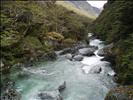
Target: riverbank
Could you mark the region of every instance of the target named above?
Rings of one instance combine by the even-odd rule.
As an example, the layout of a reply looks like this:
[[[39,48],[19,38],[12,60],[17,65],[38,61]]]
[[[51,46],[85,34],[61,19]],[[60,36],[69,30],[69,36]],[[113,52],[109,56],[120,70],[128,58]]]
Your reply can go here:
[[[58,55],[56,60],[52,61],[42,62],[35,63],[32,67],[24,67],[20,70],[13,72],[10,77],[15,81],[17,91],[21,92],[22,100],[41,100],[42,96],[44,98],[48,96],[51,96],[51,93],[55,95],[56,96],[60,96],[65,100],[82,100],[80,99],[88,100],[88,98],[91,100],[95,100],[97,96],[97,100],[102,100],[105,98],[106,94],[109,90],[115,86],[115,84],[113,81],[113,77],[109,73],[113,71],[110,66],[109,62],[100,60],[104,57],[101,57],[97,55],[98,50],[102,48],[104,46],[102,42],[103,41],[101,41],[97,39],[94,39],[90,40],[90,45],[87,45],[77,46],[74,52],[72,48],[66,49],[56,52],[57,56]],[[65,88],[60,92],[55,92],[58,88],[65,80]],[[90,55],[90,47],[92,51],[93,50],[94,55]],[[78,57],[81,58],[82,56],[82,59],[77,59]],[[81,55],[76,58],[77,55]],[[72,55],[71,57],[69,56]]]

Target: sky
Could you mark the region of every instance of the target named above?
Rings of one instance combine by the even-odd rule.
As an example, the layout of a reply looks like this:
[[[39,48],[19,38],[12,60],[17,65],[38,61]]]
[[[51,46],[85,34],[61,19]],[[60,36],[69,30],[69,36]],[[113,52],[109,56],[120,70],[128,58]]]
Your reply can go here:
[[[105,0],[99,1],[101,0],[97,0],[93,1],[95,0],[91,1],[93,0],[88,0],[89,3],[93,6],[98,8],[102,8],[103,6],[107,1],[106,0],[104,1]]]

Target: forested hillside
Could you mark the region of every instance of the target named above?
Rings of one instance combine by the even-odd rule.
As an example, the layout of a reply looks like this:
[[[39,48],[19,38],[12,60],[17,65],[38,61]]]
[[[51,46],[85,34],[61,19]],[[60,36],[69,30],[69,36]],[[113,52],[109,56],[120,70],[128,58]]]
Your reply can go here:
[[[120,0],[122,1],[113,0],[109,0],[107,4],[104,6],[104,10],[103,11],[100,15],[95,21],[93,27],[93,32],[95,32],[98,37],[106,41],[106,43],[114,43],[114,48],[112,48],[112,55],[115,59],[114,63],[115,62],[114,68],[117,73],[118,73],[118,77],[117,82],[123,84],[133,84],[133,3],[132,1]]]
[[[78,41],[84,39],[88,32],[88,26],[92,21],[92,19],[84,16],[81,16],[77,14],[72,11],[70,11],[63,7],[55,4],[55,1],[43,2],[45,1],[1,1],[2,5],[1,10],[1,33],[0,31],[1,39],[1,70],[8,69],[9,69],[11,65],[21,62],[32,60],[37,60],[37,58],[45,53],[50,52],[58,48],[62,48],[73,45],[74,44]]]

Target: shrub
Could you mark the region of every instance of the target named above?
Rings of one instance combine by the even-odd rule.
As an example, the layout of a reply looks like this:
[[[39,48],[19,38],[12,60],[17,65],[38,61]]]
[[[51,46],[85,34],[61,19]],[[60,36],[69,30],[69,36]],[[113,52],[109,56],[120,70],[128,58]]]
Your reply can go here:
[[[76,42],[76,41],[70,38],[66,38],[68,39],[64,39],[63,42],[65,44],[75,44]]]
[[[1,33],[1,47],[10,46],[16,43],[20,40],[21,36],[20,33],[11,29],[7,29],[2,32]]]
[[[46,33],[48,38],[52,39],[50,40],[62,41],[64,38],[64,36],[58,33],[54,32],[48,32],[50,33]]]

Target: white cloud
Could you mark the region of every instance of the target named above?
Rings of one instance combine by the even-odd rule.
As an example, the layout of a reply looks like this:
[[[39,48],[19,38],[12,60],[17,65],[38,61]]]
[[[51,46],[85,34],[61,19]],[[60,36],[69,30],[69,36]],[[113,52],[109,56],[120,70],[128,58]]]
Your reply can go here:
[[[92,0],[94,1],[90,0],[88,0],[88,3],[95,7],[100,8],[104,7],[102,6],[108,1],[104,0],[100,1],[101,0],[97,1]]]

